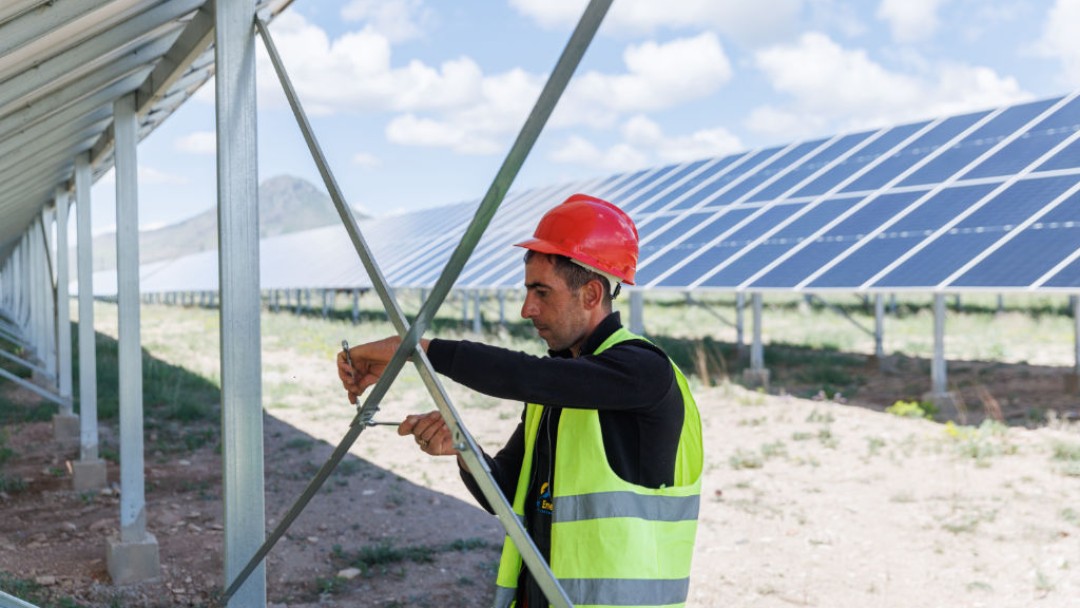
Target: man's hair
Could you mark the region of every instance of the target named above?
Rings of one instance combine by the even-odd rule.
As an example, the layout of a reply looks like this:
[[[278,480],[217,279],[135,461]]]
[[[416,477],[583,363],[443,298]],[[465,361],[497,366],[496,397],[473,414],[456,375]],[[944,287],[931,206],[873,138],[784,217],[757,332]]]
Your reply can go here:
[[[592,280],[599,280],[602,286],[603,294],[602,305],[606,311],[610,311],[612,307],[612,301],[613,295],[611,289],[610,281],[602,275],[577,264],[567,257],[562,255],[541,253],[531,250],[527,250],[524,257],[526,264],[535,256],[543,256],[551,259],[554,265],[556,273],[560,276],[571,290],[575,293]]]

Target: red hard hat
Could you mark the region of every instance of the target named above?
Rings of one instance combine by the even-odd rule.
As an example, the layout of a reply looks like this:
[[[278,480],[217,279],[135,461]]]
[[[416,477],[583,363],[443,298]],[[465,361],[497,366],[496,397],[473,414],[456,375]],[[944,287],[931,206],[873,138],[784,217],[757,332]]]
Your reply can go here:
[[[611,203],[585,194],[574,194],[559,205],[548,211],[541,219],[531,239],[515,245],[537,252],[565,256],[581,263],[586,266],[615,277],[632,286],[638,257],[638,236],[636,228],[630,216]]]

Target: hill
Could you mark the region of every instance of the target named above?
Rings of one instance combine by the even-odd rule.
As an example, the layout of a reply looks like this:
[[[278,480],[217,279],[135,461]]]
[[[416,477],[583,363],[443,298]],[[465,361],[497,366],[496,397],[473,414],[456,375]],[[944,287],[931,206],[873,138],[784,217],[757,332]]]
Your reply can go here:
[[[311,229],[336,223],[340,220],[331,200],[326,193],[304,179],[283,175],[266,179],[259,187],[259,209],[260,237],[266,237]],[[152,230],[140,231],[139,249],[141,264],[171,259],[217,248],[217,210],[213,208],[178,223]],[[115,231],[96,236],[93,241],[95,271],[115,269],[116,265]],[[73,247],[69,253],[74,276],[76,253]],[[367,217],[358,211],[354,211],[358,219]]]

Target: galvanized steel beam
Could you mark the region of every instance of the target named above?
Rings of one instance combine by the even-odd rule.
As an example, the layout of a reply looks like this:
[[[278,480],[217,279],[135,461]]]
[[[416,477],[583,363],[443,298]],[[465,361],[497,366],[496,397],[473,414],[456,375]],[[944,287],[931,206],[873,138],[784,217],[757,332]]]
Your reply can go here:
[[[140,331],[138,220],[136,133],[136,121],[133,98],[129,95],[117,100],[115,104],[116,158],[116,205],[118,341],[120,428],[120,474],[121,480],[120,539],[122,543],[142,542],[146,536],[146,523],[144,473],[142,366]]]
[[[79,292],[78,296],[79,324],[79,352],[80,370],[79,374],[80,390],[80,461],[98,460],[97,398],[96,383],[96,341],[94,329],[92,249],[91,204],[91,173],[88,155],[84,153],[75,158],[75,187],[78,247],[77,266]]]
[[[62,414],[72,414],[72,407],[70,401],[73,395],[72,388],[71,330],[69,290],[68,214],[69,210],[69,197],[66,191],[58,189],[56,197],[56,311],[58,386],[59,394],[69,402],[61,411]]]
[[[257,145],[255,65],[255,0],[215,1],[216,90],[219,254],[221,305],[222,442],[224,487],[224,584],[235,581],[262,543],[265,536],[260,318]],[[227,606],[263,606],[266,602],[265,566],[258,563],[244,583],[235,589]]]

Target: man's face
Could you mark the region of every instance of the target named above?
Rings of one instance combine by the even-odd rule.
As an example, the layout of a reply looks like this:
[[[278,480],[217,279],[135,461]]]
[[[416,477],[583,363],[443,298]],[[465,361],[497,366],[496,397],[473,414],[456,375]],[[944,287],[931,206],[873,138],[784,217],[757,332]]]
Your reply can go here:
[[[552,351],[571,349],[576,356],[589,331],[589,318],[581,297],[581,292],[572,292],[563,279],[556,271],[552,257],[541,255],[533,255],[525,266],[525,284],[527,291],[521,313],[522,317],[531,320],[538,333]]]

